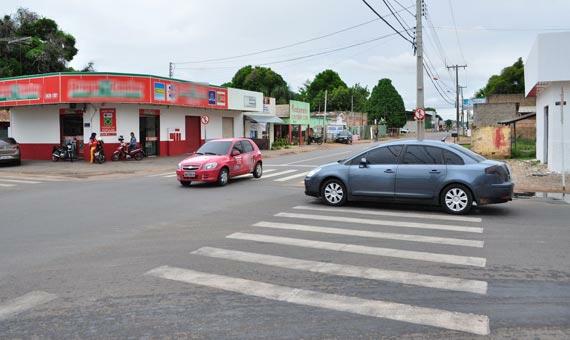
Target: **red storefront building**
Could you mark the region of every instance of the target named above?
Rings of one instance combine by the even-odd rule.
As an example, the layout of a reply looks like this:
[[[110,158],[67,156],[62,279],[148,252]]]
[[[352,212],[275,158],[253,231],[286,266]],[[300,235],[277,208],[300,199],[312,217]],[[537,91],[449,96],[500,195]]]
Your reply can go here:
[[[85,154],[89,136],[94,132],[104,140],[109,155],[117,145],[119,136],[123,135],[128,140],[130,132],[134,132],[137,139],[148,155],[166,156],[183,154],[194,151],[207,139],[243,136],[243,112],[228,109],[228,89],[205,84],[149,75],[110,73],[91,73],[69,72],[0,79],[0,109],[8,109],[10,113],[10,135],[20,143],[22,159],[50,159],[53,145],[70,142],[75,144],[79,158]]]

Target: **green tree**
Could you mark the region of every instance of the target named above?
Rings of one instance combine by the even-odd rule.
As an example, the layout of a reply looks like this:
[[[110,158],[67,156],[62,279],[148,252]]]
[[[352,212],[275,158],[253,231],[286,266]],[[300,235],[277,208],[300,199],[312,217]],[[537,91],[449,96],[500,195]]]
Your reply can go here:
[[[358,83],[350,87],[351,94],[353,98],[353,110],[356,112],[365,112],[367,108],[368,97],[371,95],[367,87],[363,87]]]
[[[391,80],[386,78],[379,80],[378,84],[373,88],[369,99],[367,107],[369,123],[373,123],[375,119],[385,118],[388,128],[400,128],[404,126],[406,122],[405,109],[403,99],[393,85]]]
[[[451,119],[447,119],[446,121],[445,119],[445,125],[448,130],[452,128],[453,122]]]
[[[21,7],[14,15],[5,15],[0,22],[0,77],[6,77],[41,73],[66,71],[71,70],[68,66],[68,62],[79,52],[75,46],[76,41],[73,36],[59,29],[58,25],[54,20],[40,16],[36,13]],[[16,43],[8,43],[20,38],[28,38]]]
[[[318,73],[312,81],[307,81],[301,90],[300,93],[303,100],[309,102],[312,110],[324,110],[325,91],[328,91],[327,96],[327,111],[344,110],[350,109],[350,92],[345,82],[340,77],[338,73],[332,70],[328,69]]]
[[[524,93],[524,65],[522,59],[520,56],[514,64],[503,69],[499,75],[492,75],[487,82],[486,86],[477,91],[475,95],[478,98],[483,98],[493,94],[509,94]]]
[[[283,77],[275,72],[271,68],[247,65],[238,70],[230,82],[221,85],[227,87],[232,87],[241,89],[261,92],[266,96],[276,98],[277,105],[287,103],[292,96],[293,95]]]

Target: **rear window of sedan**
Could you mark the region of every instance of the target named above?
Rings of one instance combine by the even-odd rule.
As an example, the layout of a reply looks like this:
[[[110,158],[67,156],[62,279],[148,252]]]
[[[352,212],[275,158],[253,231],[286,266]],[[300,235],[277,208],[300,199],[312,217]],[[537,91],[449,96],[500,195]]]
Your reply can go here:
[[[484,157],[468,149],[456,144],[448,144],[448,146],[449,146],[455,150],[468,157],[477,162],[481,162],[487,160]]]

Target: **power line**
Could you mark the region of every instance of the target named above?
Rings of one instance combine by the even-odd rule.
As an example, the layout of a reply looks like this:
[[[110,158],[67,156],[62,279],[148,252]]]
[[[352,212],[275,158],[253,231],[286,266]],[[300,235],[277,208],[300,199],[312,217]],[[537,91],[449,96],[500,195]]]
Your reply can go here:
[[[401,4],[398,0],[394,0],[397,4],[413,17],[415,18],[416,14],[410,11],[409,8],[412,7],[413,7],[413,5],[411,6],[406,7]]]
[[[570,30],[570,27],[541,27],[543,28],[537,27],[531,28],[509,27],[484,27],[480,26],[472,27],[463,27],[441,26],[435,26],[435,28],[442,30],[453,30],[457,29],[457,30],[466,32],[475,31],[507,31],[505,32],[514,31],[525,31],[523,32],[532,31],[566,31]]]
[[[405,36],[399,31],[395,28],[382,16],[370,5],[368,3],[366,0],[362,0],[367,6],[372,11],[385,23],[395,32],[401,37],[405,40],[409,42],[413,46],[415,46],[415,43],[411,40]]]
[[[226,57],[206,59],[202,60],[192,61],[175,62],[174,64],[182,65],[183,64],[196,64],[210,62],[220,61],[224,61],[257,55],[284,49],[308,43],[314,41],[330,37],[353,29],[361,27],[380,20],[380,18],[370,20],[336,31],[319,36],[297,42],[273,48],[271,48],[243,54]],[[396,13],[404,11],[406,8],[396,11]],[[384,14],[387,16],[391,16],[393,14]]]
[[[455,33],[459,51],[463,62],[465,62],[465,60],[461,45],[457,28],[454,11],[453,7],[452,2],[451,0],[448,0],[449,5],[452,19],[453,24],[455,29]]]
[[[426,64],[424,62],[424,68],[430,77],[429,77],[431,82],[436,90],[440,96],[447,104],[452,105],[454,104],[452,100],[444,94],[445,91],[439,88],[436,84],[430,71]]]
[[[394,10],[389,2],[385,0],[382,0],[391,13],[402,28],[402,29],[407,30],[410,29],[409,25],[404,25],[403,20],[401,21],[397,14],[394,11]],[[406,31],[407,35],[412,39],[413,39],[413,37],[411,33],[407,31]]]
[[[368,40],[329,50],[310,54],[291,58],[263,63],[259,63],[256,65],[262,65],[260,66],[279,64],[299,60],[332,53],[363,45],[367,44],[393,36],[394,36],[401,31],[397,31],[399,32],[386,34],[381,36]],[[240,66],[222,66],[218,67],[183,67],[178,69],[210,69],[227,68],[231,68],[242,67]]]

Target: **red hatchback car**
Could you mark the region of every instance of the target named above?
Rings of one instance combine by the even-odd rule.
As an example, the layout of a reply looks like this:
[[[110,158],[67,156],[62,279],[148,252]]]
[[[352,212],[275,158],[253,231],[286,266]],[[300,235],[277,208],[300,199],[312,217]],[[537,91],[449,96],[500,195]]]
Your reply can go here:
[[[252,173],[255,178],[260,178],[262,175],[262,155],[259,149],[255,143],[249,139],[243,138],[233,138],[229,139],[221,139],[209,141],[203,145],[191,156],[180,162],[176,172],[178,181],[184,186],[190,186],[192,181],[216,183],[221,186],[226,185],[231,177]]]

